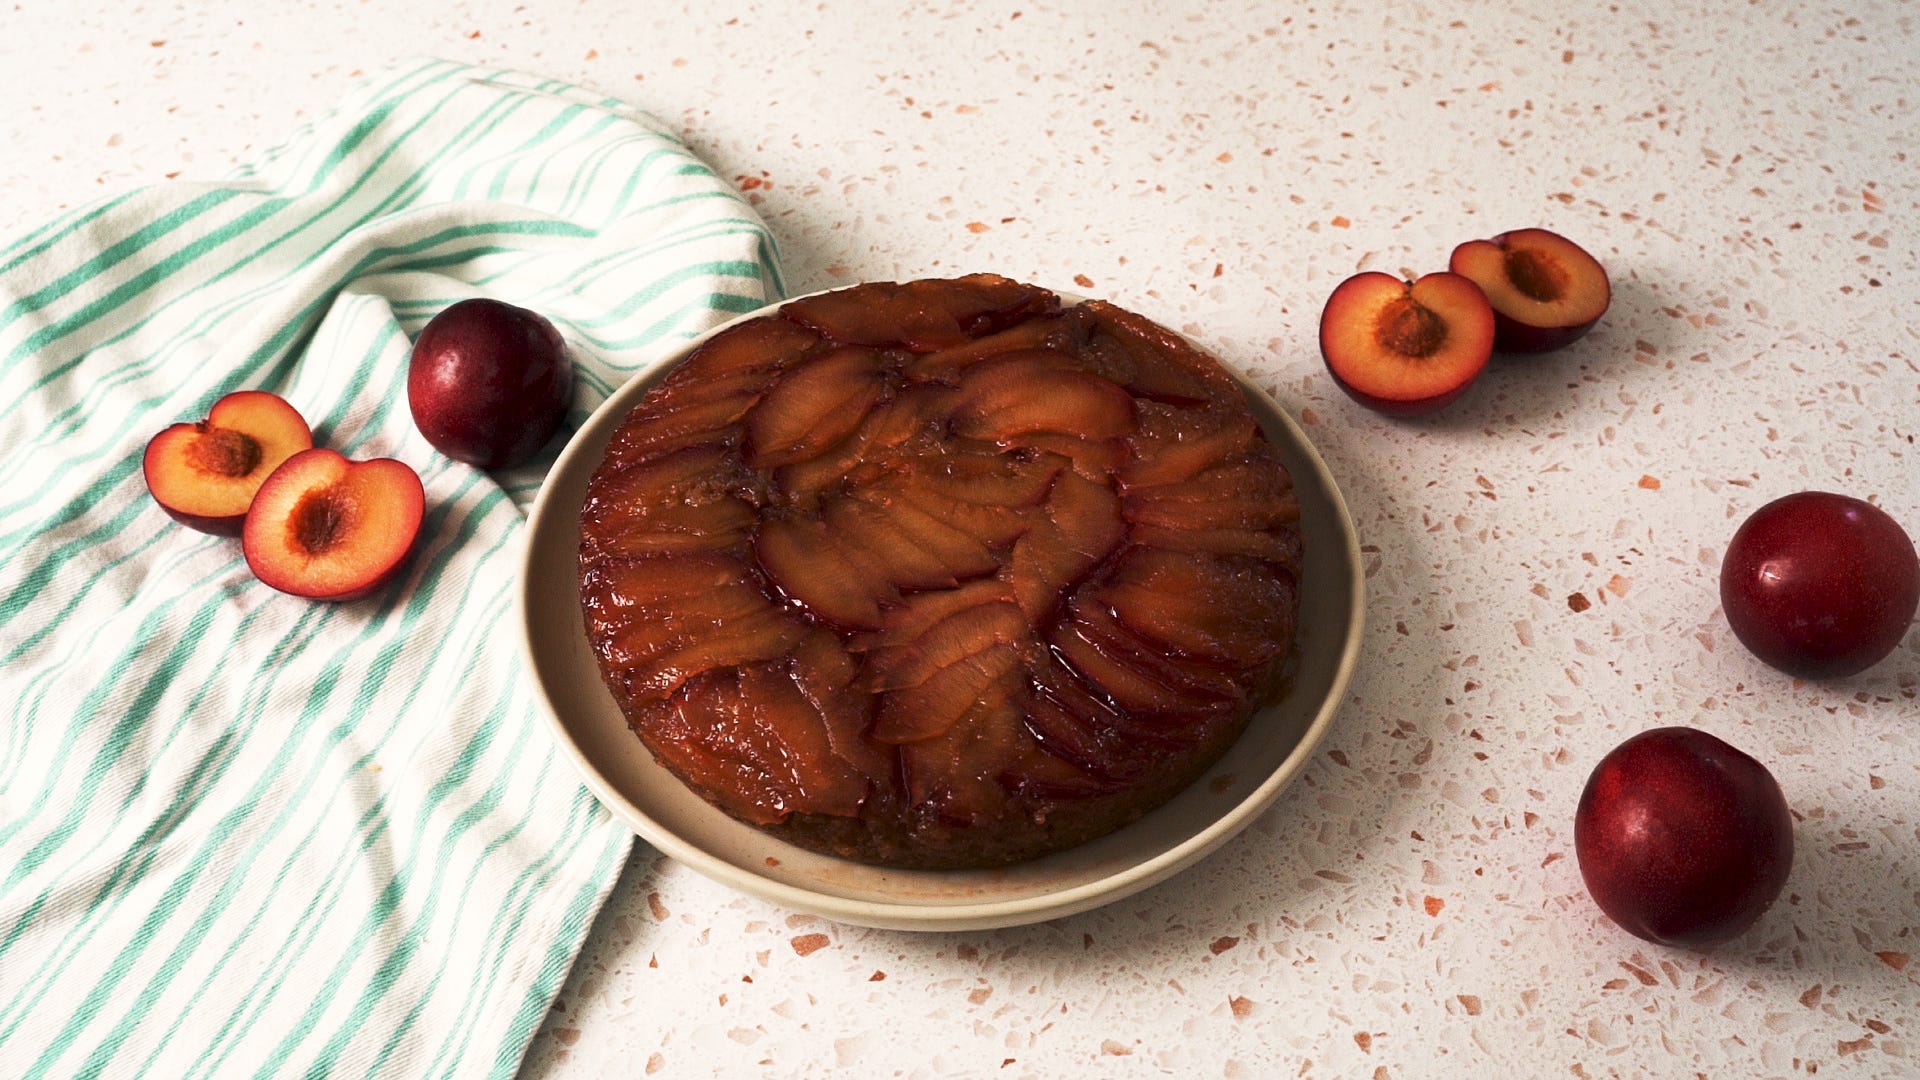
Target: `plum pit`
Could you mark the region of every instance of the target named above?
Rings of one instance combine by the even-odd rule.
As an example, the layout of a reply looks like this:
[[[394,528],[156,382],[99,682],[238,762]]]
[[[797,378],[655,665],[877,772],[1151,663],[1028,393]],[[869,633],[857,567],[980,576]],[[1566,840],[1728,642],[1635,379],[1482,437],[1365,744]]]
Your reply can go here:
[[[185,457],[194,467],[204,472],[225,477],[243,477],[253,472],[261,464],[263,452],[260,442],[251,436],[236,430],[212,426],[201,420],[199,436],[186,448]]]
[[[1516,290],[1528,298],[1544,303],[1555,302],[1565,295],[1569,285],[1568,276],[1564,268],[1552,258],[1527,248],[1514,248],[1507,252],[1505,258],[1506,273]]]
[[[1402,297],[1391,302],[1382,310],[1377,326],[1377,338],[1382,347],[1407,357],[1418,358],[1429,356],[1438,351],[1447,340],[1447,325],[1439,315],[1408,297]]]
[[[334,487],[314,489],[302,496],[289,515],[288,526],[295,544],[310,555],[322,555],[340,544],[352,530],[353,517],[351,501]]]

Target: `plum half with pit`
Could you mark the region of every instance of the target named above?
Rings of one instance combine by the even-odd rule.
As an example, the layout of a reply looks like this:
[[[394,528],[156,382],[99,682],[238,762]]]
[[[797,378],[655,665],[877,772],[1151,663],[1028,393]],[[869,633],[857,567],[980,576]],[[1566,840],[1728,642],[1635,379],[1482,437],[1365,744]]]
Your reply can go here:
[[[427,323],[413,345],[407,376],[408,403],[417,428],[436,449],[459,461],[489,470],[520,464],[540,450],[559,427],[572,400],[573,370],[563,339],[551,322],[537,313],[486,297],[454,303]]]
[[[1368,271],[1347,278],[1331,293],[1321,317],[1319,337],[1323,361],[1341,389],[1360,404],[1388,416],[1419,416],[1436,411],[1459,397],[1483,370],[1491,356],[1495,330],[1494,313],[1482,291],[1471,280],[1451,272],[1430,273],[1410,282],[1385,273]]]
[[[1728,941],[1749,929],[1774,902],[1788,878],[1793,858],[1792,817],[1777,781],[1761,762],[1709,733],[1691,727],[1664,727],[1643,732],[1622,742],[1595,766],[1580,799],[1574,820],[1577,861],[1590,895],[1613,921],[1635,936],[1662,944],[1702,947]]]
[[[147,445],[142,462],[144,479],[154,499],[168,515],[186,526],[212,535],[241,536],[247,510],[261,485],[284,460],[314,444],[309,425],[291,405],[272,392],[245,390],[228,394],[213,404],[205,420],[171,425],[154,436]]]
[[[401,461],[385,458],[354,462],[331,450],[316,447],[290,456],[263,482],[246,515],[242,540],[245,557],[256,579],[282,592],[316,600],[345,601],[368,595],[390,581],[404,565],[420,532],[424,511],[424,489],[416,471]]]
[[[1734,633],[1757,658],[1782,671],[1805,678],[1837,678],[1856,674],[1880,662],[1900,644],[1920,607],[1920,558],[1909,536],[1891,516],[1868,502],[1834,492],[1806,491],[1784,496],[1757,509],[1736,531],[1721,565],[1721,603]]]
[[[1503,353],[1539,353],[1561,348],[1581,338],[1611,306],[1611,284],[1604,267],[1584,249],[1556,233],[1542,229],[1522,229],[1460,244],[1450,256],[1449,270],[1470,279],[1481,288],[1493,308],[1495,325],[1494,350]]]

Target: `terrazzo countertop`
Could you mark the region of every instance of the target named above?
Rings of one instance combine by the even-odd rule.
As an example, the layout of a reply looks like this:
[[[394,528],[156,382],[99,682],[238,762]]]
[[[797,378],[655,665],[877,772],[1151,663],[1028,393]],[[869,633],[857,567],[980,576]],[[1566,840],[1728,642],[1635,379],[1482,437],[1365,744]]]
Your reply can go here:
[[[1920,1064],[1920,739],[1920,632],[1871,672],[1836,683],[1802,683],[1759,665],[1733,639],[1716,604],[1718,560],[1739,520],[1774,496],[1814,487],[1870,498],[1920,534],[1920,8],[1911,4],[1281,5],[945,4],[905,17],[890,3],[692,5],[579,3],[56,4],[33,0],[0,10],[0,228],[11,233],[94,196],[178,176],[213,178],[258,154],[379,67],[417,53],[536,71],[626,97],[672,123],[759,207],[783,243],[790,288],[983,269],[1110,298],[1184,330],[1271,389],[1317,444],[1348,496],[1365,548],[1369,595],[1364,653],[1342,714],[1301,779],[1244,835],[1175,880],[1095,912],[1023,929],[927,936],[838,926],[736,894],[639,845],[523,1068],[525,1075],[1198,1076],[1915,1075]],[[1695,724],[1758,756],[1777,776],[1796,815],[1797,860],[1784,897],[1750,934],[1710,954],[1651,946],[1608,924],[1585,894],[1572,853],[1572,811],[1592,764],[1628,734],[1661,724]],[[1496,363],[1467,396],[1433,419],[1392,422],[1357,408],[1334,387],[1316,352],[1317,317],[1331,289],[1355,270],[1437,271],[1456,242],[1526,225],[1555,229],[1587,246],[1613,273],[1613,307],[1592,334],[1561,354]]]

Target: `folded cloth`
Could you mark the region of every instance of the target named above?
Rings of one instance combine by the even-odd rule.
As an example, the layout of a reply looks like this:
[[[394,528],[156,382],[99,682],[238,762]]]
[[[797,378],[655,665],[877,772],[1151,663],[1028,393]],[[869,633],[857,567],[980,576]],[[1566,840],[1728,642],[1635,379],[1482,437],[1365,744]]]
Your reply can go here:
[[[569,430],[616,386],[681,340],[780,293],[773,242],[754,212],[661,124],[623,103],[534,76],[433,61],[373,75],[347,104],[222,184],[168,183],[97,202],[0,248],[0,834],[0,1059],[8,1076],[479,1075],[514,1073],[633,840],[585,791],[536,716],[511,617],[524,514],[561,440],[528,465],[489,474],[443,457],[415,430],[404,396],[410,334],[452,301],[485,294],[546,314],[566,337],[578,372]],[[149,437],[243,387],[276,391],[310,420],[318,443],[355,458],[398,457],[422,475],[428,506],[418,545],[402,576],[368,599],[332,605],[279,594],[251,578],[239,544],[174,525],[145,491],[140,458]]]

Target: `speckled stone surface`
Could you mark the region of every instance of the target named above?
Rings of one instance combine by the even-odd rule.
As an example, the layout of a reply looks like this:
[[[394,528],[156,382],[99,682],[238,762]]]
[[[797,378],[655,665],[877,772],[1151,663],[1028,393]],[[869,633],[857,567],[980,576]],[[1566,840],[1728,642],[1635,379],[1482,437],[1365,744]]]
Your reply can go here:
[[[735,895],[640,846],[525,1065],[525,1075],[1272,1076],[1905,1076],[1920,1067],[1920,764],[1920,632],[1873,671],[1838,684],[1802,684],[1758,665],[1731,636],[1716,606],[1718,557],[1744,514],[1783,493],[1817,487],[1867,497],[1920,531],[1920,8],[1902,3],[1522,5],[1188,3],[944,4],[904,17],[893,3],[754,4],[505,3],[57,4],[33,0],[0,9],[0,228],[10,233],[98,195],[177,176],[217,177],[335,101],[363,73],[420,52],[538,71],[628,97],[676,125],[757,203],[783,241],[791,287],[984,269],[1111,298],[1185,330],[1272,389],[1318,444],[1347,493],[1366,547],[1371,594],[1364,656],[1348,702],[1317,760],[1257,825],[1192,872],[1100,911],[1028,929],[936,936],[837,927]],[[1749,935],[1709,955],[1651,946],[1612,928],[1586,898],[1572,854],[1572,810],[1592,763],[1630,732],[1674,722],[1707,728],[1769,764],[1796,812],[1798,855],[1786,895]],[[1468,396],[1434,419],[1391,423],[1352,406],[1324,373],[1313,338],[1325,296],[1355,269],[1436,271],[1458,241],[1526,225],[1563,231],[1610,267],[1616,297],[1600,327],[1563,354],[1496,362]]]

